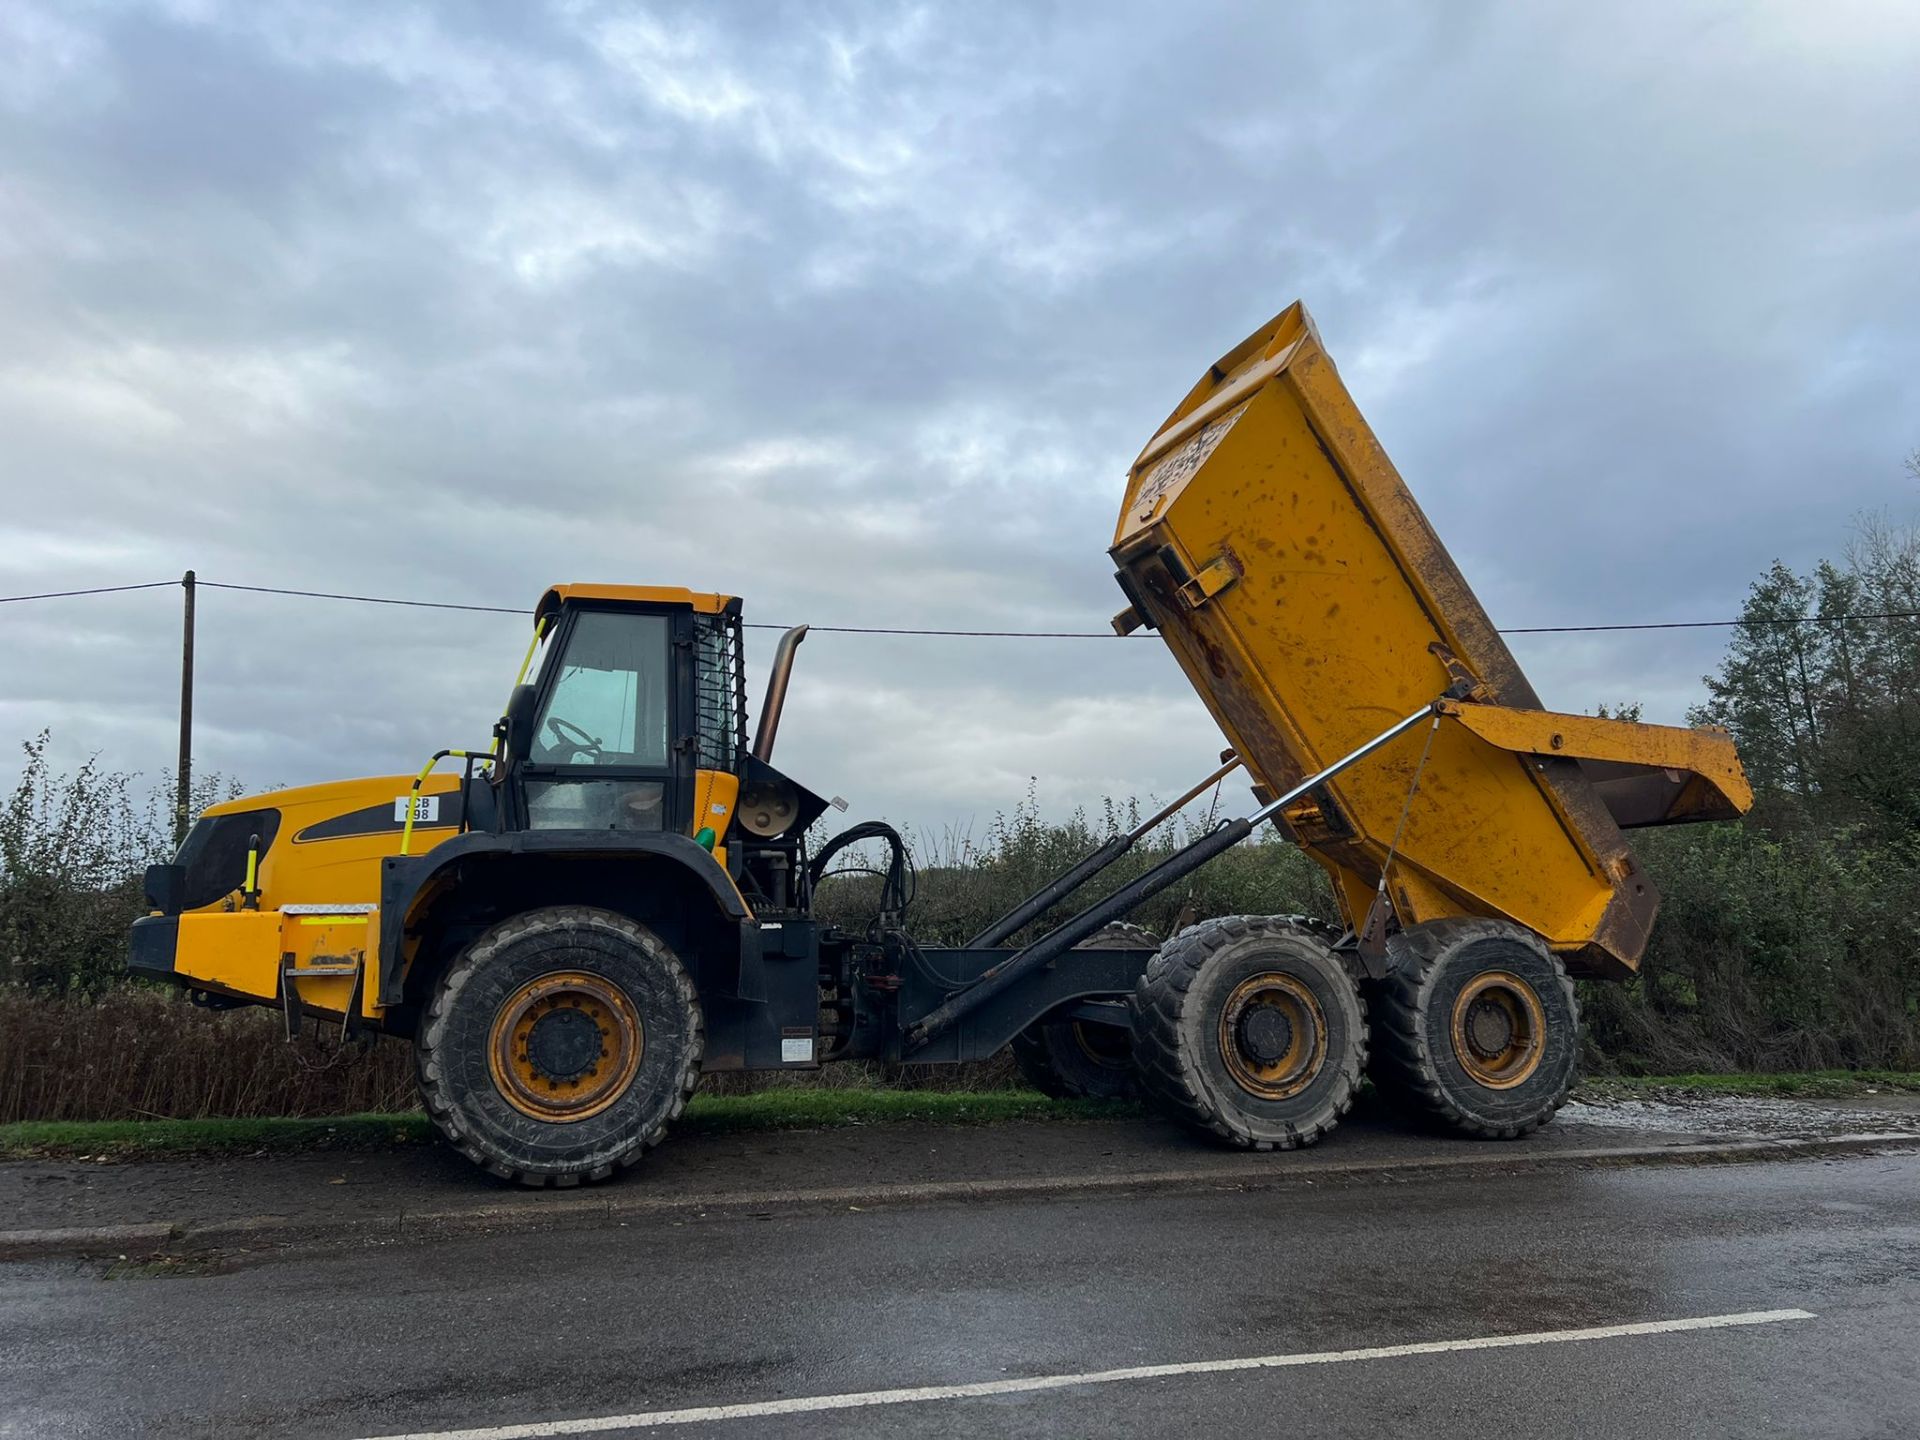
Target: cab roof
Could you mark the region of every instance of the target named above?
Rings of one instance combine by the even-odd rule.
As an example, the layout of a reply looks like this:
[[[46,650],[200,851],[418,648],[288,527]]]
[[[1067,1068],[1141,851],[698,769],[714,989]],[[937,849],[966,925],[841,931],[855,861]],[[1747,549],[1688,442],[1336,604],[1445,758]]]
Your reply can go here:
[[[546,591],[536,608],[534,617],[536,626],[554,615],[566,604],[585,601],[630,604],[687,606],[700,614],[722,614],[739,605],[737,597],[708,592],[695,592],[683,587],[586,584],[555,584]]]

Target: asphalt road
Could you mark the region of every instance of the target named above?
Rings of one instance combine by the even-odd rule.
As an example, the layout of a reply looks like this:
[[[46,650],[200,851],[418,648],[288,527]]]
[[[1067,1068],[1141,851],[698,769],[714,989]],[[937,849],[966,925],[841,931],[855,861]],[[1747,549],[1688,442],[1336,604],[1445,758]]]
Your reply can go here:
[[[1261,1356],[1317,1357],[1285,1368],[1182,1373],[860,1408],[699,1420],[650,1433],[714,1437],[983,1434],[1591,1437],[1766,1436],[1905,1437],[1920,1434],[1920,1155],[1834,1161],[1524,1174],[1383,1184],[734,1218],[235,1259],[166,1273],[70,1262],[0,1266],[0,1436],[351,1436],[478,1428]],[[1320,1353],[1793,1309],[1813,1315],[1731,1327],[1324,1362]]]

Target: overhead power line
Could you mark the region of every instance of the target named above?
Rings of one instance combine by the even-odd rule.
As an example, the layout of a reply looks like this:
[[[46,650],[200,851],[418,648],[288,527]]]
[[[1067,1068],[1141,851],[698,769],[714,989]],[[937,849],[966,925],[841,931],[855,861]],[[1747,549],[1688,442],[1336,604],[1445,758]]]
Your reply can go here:
[[[474,612],[523,615],[528,613],[525,607],[503,607],[247,585],[199,579],[198,585],[207,588],[375,604]],[[1109,632],[1091,631],[1001,631],[810,625],[810,630],[826,633],[879,634],[910,636],[959,636],[985,638],[1077,638],[1106,639],[1117,638]],[[789,627],[769,622],[744,622],[747,628],[783,630]]]
[[[1920,610],[1825,615],[1498,628],[1502,635],[1574,634],[1853,623],[1920,619]],[[233,583],[200,579],[195,583],[202,588],[300,598],[475,613],[526,615],[527,607],[509,607]],[[926,637],[1068,639],[1152,638],[1141,631],[1124,638],[1107,631],[988,630],[838,625],[811,625],[809,629],[822,633]],[[176,587],[183,582],[170,580],[0,597],[0,604]],[[746,628],[785,630],[786,626],[769,622],[747,622]]]
[[[1766,626],[1771,625],[1816,625],[1920,618],[1920,611],[1906,611],[1834,615],[1820,615],[1696,621],[1646,622],[1571,626],[1523,627],[1502,628],[1498,632],[1504,635],[1531,634],[1592,633],[1616,631],[1645,631]]]
[[[809,631],[823,633],[991,638],[1103,639],[1132,638],[1139,637],[1121,637],[1107,631],[1007,631],[928,629],[888,627],[868,627],[809,624]],[[746,622],[746,628],[785,630],[792,627],[765,622]]]
[[[10,603],[145,590],[178,586],[182,583],[177,580],[162,581],[47,592],[0,597],[0,603]]]
[[[200,579],[195,582],[202,588],[405,607],[517,615],[527,613],[524,607],[502,607],[450,602],[431,601],[239,584]]]

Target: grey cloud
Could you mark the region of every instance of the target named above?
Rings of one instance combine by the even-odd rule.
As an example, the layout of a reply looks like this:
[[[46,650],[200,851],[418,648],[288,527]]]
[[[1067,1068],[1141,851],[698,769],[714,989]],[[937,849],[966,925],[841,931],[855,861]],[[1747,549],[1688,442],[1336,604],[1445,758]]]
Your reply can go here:
[[[1117,603],[1103,554],[1125,464],[1208,361],[1297,294],[1307,300],[1357,397],[1497,619],[1530,624],[1727,615],[1762,564],[1835,552],[1856,509],[1913,502],[1898,459],[1919,442],[1920,144],[1908,93],[1920,28],[1900,7],[1692,4],[1575,12],[1523,7],[765,6],[352,7],[203,5],[12,6],[0,66],[0,472],[8,500],[0,582],[8,592],[177,574],[518,606],[556,577],[647,580],[739,590],[753,619],[994,628],[1098,628]],[[933,830],[1004,809],[1035,775],[1049,805],[1183,787],[1219,742],[1166,655],[1150,643],[883,640],[819,635],[782,744],[821,788]],[[208,593],[203,607],[201,761],[261,783],[411,766],[438,745],[481,735],[524,644],[525,621]],[[169,756],[176,612],[158,592],[7,609],[0,735],[55,725],[64,751],[154,770]],[[1634,698],[1677,720],[1719,637],[1685,633],[1515,641],[1544,695],[1567,707]]]

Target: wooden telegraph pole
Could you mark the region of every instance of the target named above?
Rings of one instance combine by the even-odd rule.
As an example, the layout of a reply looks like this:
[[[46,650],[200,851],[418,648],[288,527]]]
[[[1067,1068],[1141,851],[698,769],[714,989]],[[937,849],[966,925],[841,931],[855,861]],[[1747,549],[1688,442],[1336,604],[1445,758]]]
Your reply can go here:
[[[191,821],[192,712],[194,667],[195,594],[195,572],[189,568],[183,576],[184,606],[183,639],[175,827],[175,846],[183,840]]]

